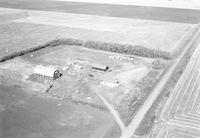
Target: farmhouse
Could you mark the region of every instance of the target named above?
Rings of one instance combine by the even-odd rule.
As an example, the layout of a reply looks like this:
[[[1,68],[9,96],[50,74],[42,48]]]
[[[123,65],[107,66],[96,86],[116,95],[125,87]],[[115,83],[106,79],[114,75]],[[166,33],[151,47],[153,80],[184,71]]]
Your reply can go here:
[[[107,71],[109,68],[110,67],[100,64],[92,64],[92,69],[103,71]]]
[[[53,80],[58,78],[62,75],[59,69],[58,69],[51,67],[47,67],[39,65],[40,66],[36,66],[34,70],[34,74],[38,75],[43,77],[52,78]]]

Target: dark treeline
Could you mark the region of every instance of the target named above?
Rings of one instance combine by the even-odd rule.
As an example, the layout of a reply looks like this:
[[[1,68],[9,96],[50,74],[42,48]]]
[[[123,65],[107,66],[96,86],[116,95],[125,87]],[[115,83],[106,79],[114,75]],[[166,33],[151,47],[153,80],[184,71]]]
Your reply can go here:
[[[89,48],[95,49],[112,52],[120,53],[124,54],[135,55],[144,57],[157,58],[162,58],[168,60],[173,58],[170,52],[160,50],[156,50],[148,48],[138,45],[125,44],[111,43],[96,41],[85,41],[76,39],[72,39],[68,38],[70,39],[60,39],[59,42],[60,40],[59,44],[74,45],[79,46],[83,46]]]

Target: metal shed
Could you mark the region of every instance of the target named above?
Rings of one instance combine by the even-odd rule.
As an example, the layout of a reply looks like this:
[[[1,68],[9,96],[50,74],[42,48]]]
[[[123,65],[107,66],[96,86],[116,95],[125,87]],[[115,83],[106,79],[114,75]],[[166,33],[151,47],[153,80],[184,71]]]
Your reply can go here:
[[[110,68],[108,66],[100,64],[92,64],[92,69],[94,69],[102,71],[106,71]]]
[[[34,70],[34,74],[42,76],[47,77],[54,79],[55,79],[59,78],[62,74],[60,70],[56,68],[51,67],[47,67],[39,65],[37,66],[36,66]]]

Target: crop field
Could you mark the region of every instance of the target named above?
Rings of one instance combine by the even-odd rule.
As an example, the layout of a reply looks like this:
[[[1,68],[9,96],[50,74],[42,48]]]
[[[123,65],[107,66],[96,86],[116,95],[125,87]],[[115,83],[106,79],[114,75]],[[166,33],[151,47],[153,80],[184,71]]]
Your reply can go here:
[[[13,20],[27,17],[28,16],[25,11],[16,9],[2,8],[0,8],[0,17],[1,23],[11,20]]]
[[[152,134],[148,137],[151,138],[198,138],[200,134],[198,131],[191,129],[178,126],[177,126],[174,124],[170,125],[166,125],[168,126],[162,125],[160,125],[156,126],[154,134]]]
[[[28,13],[29,17],[21,19],[13,20],[13,22],[18,23],[25,24],[46,25],[57,26],[61,27],[66,28],[65,31],[61,31],[62,37],[68,38],[72,38],[84,40],[98,41],[116,43],[123,43],[135,45],[140,45],[150,49],[168,51],[166,52],[171,52],[176,49],[181,40],[194,26],[189,24],[169,22],[160,21],[156,21],[136,19],[119,18],[111,17],[106,17],[90,15],[79,14],[63,13],[52,12],[38,11],[33,11],[29,10]]]
[[[200,48],[199,45],[192,57],[185,70],[183,74],[176,85],[165,106],[161,113],[160,118],[161,121],[155,127],[152,134],[151,133],[150,138],[173,138],[171,137],[178,138],[196,138],[200,136],[200,74],[199,70],[200,64]]]

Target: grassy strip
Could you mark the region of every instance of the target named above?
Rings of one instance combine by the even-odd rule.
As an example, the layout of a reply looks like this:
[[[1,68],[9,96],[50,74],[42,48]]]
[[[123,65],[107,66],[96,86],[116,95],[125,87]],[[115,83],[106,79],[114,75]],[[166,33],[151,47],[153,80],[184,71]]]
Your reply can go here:
[[[172,56],[176,58],[180,55],[181,51],[186,47],[188,42],[192,39],[193,35],[194,34],[198,31],[197,27],[194,27],[194,28],[190,30],[184,38],[183,41],[178,45],[180,46],[176,46],[178,47],[172,52]]]
[[[99,110],[108,112],[108,110],[105,106],[97,105],[93,103],[85,102],[86,101],[75,100],[71,98],[69,100],[73,103],[84,105],[85,105],[95,108]]]
[[[125,124],[125,125],[129,125],[129,124],[134,116],[140,108],[144,102],[151,93],[151,92],[156,85],[159,81],[160,79],[166,71],[168,69],[162,70],[157,70],[153,69],[137,84],[136,84],[135,88],[138,88],[132,93],[131,93],[124,98],[121,105],[116,108],[119,110],[122,119]],[[135,93],[138,93],[136,96]]]
[[[189,51],[186,52],[184,56],[179,63],[176,69],[168,80],[168,81],[165,86],[163,90],[160,94],[156,101],[155,101],[153,105],[146,114],[142,122],[136,131],[136,135],[142,136],[148,134],[152,128],[154,124],[155,119],[159,116],[157,108],[158,109],[163,109],[161,108],[165,105],[164,104],[163,102],[161,106],[160,104],[165,98],[169,97],[170,94],[181,76],[185,69],[191,57],[194,52],[199,41],[197,43],[196,41],[191,44]],[[196,40],[200,38],[198,37],[197,37]]]

